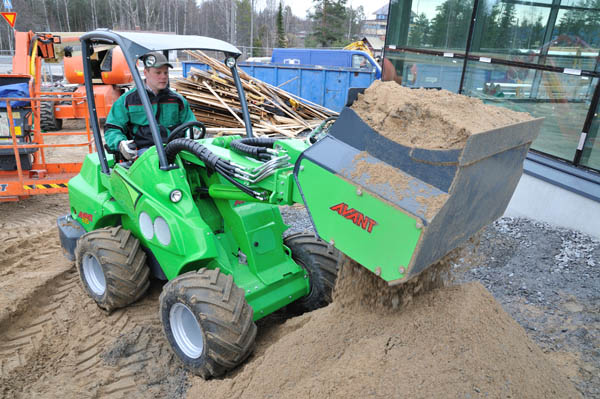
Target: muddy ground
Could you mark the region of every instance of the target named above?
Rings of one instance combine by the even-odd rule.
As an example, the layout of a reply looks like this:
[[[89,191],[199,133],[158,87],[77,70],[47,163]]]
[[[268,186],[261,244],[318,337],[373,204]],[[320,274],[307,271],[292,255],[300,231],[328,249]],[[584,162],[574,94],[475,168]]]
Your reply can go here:
[[[206,382],[182,370],[165,341],[157,314],[161,282],[153,282],[149,293],[133,306],[106,315],[83,291],[72,263],[62,256],[54,219],[67,211],[67,195],[37,196],[17,203],[0,203],[0,397],[16,398],[43,397],[139,397],[176,398],[205,396],[230,397],[393,397],[403,392],[413,392],[415,397],[487,397],[578,397],[577,391],[587,398],[600,398],[600,289],[600,244],[585,235],[519,219],[503,219],[485,229],[473,266],[459,261],[454,268],[460,282],[479,281],[485,286],[460,284],[419,297],[402,314],[388,315],[365,313],[359,318],[348,317],[334,306],[286,321],[278,316],[260,321],[256,350],[246,364],[223,378]],[[311,224],[301,208],[285,208],[284,215],[294,230],[306,230]]]

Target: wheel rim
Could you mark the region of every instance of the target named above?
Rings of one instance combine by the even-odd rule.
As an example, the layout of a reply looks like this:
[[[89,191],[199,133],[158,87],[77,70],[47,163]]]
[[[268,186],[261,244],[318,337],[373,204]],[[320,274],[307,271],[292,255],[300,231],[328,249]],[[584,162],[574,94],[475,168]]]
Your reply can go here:
[[[96,257],[90,254],[86,254],[83,259],[83,271],[84,277],[88,285],[93,292],[97,295],[103,295],[106,289],[106,282],[104,274],[99,262]]]
[[[199,358],[202,354],[204,345],[204,336],[200,325],[193,313],[185,304],[177,303],[170,308],[170,327],[177,345],[186,356],[193,359]]]

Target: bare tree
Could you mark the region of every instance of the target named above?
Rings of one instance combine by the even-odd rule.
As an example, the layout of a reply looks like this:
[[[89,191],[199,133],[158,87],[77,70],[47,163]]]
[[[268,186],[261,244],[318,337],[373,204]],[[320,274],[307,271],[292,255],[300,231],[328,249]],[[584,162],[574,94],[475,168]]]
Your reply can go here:
[[[65,10],[65,14],[67,27],[67,31],[71,32],[70,20],[69,15],[69,11],[68,0],[63,0]]]
[[[63,31],[63,29],[60,17],[61,13],[59,7],[59,0],[55,0],[56,12],[57,12],[58,28],[59,31]]]
[[[156,1],[152,0],[142,0],[141,2],[143,10],[144,22],[144,28],[147,29],[151,29],[151,27],[156,30],[154,18],[157,12],[157,5]]]
[[[262,0],[258,11],[252,6],[257,0],[12,0],[19,13],[18,30],[82,31],[106,27],[114,29],[134,29],[138,27],[145,30],[167,31],[182,34],[198,34],[229,41],[238,46],[249,46],[255,42],[260,46],[273,47],[276,39],[276,23],[277,7],[280,0]],[[303,30],[309,30],[308,25],[293,15],[287,6],[284,12],[284,23],[286,32],[290,33],[290,43],[297,39],[293,33]],[[14,48],[13,31],[7,26],[0,26],[0,49]]]
[[[236,24],[237,18],[236,14],[237,14],[236,0],[230,0],[230,11],[229,26],[230,32],[229,39],[230,43],[236,43]]]
[[[49,21],[48,15],[48,11],[46,5],[46,0],[43,0],[43,6],[45,17],[46,27],[47,31],[51,31]],[[1,43],[0,45],[1,47]]]

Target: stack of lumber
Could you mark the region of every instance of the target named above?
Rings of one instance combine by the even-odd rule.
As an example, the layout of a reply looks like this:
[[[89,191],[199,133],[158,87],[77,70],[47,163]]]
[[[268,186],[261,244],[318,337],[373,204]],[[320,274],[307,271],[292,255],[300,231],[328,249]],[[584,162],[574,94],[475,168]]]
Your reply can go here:
[[[187,53],[200,63],[207,64],[209,71],[192,68],[187,78],[176,80],[171,86],[187,99],[198,121],[203,122],[209,133],[224,134],[245,134],[244,122],[238,95],[231,72],[223,63],[199,51],[188,51]],[[337,113],[319,105],[304,100],[300,101],[290,93],[253,78],[238,68],[247,101],[253,131],[256,136],[271,135],[281,135],[294,138],[300,132],[313,129],[328,117],[337,115]]]

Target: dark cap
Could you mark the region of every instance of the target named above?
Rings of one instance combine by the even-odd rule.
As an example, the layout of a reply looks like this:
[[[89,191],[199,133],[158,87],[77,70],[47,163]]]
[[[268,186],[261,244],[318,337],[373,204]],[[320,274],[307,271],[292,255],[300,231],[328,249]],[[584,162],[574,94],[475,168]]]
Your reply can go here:
[[[143,59],[144,67],[147,68],[159,68],[166,65],[170,68],[174,68],[168,61],[168,60],[163,53],[157,51],[153,52],[144,55]]]

